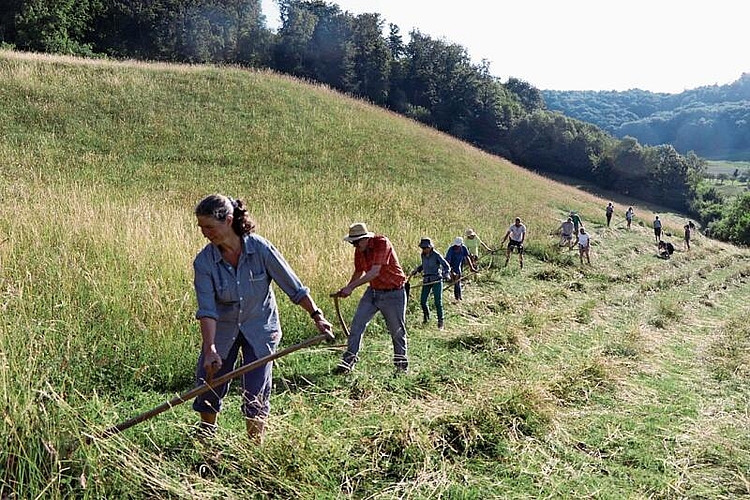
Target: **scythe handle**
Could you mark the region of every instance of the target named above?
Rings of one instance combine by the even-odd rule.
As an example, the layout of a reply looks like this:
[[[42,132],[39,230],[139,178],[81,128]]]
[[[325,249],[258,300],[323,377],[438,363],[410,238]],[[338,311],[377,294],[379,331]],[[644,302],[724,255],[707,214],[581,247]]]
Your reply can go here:
[[[350,337],[350,332],[347,326],[340,309],[339,301],[340,297],[337,292],[335,292],[329,295],[333,298],[336,313],[341,327],[346,337]]]
[[[212,390],[216,387],[268,363],[298,350],[318,344],[324,341],[334,340],[334,335],[330,332],[311,337],[301,342],[242,366],[220,377],[214,379],[209,383],[202,384],[150,410],[128,420],[107,429],[97,437],[108,438],[185,402]],[[90,443],[93,437],[86,435],[86,442]]]

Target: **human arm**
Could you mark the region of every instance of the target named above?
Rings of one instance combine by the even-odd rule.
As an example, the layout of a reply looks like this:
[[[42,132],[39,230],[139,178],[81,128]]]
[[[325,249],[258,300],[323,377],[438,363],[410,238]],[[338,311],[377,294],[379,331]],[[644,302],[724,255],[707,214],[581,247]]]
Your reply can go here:
[[[310,316],[313,320],[317,329],[321,333],[329,333],[332,329],[331,323],[327,321],[322,312],[316,305],[314,301],[310,295],[307,295],[298,303]]]
[[[417,266],[416,266],[411,272],[408,277],[410,278],[411,277],[422,272],[423,270],[423,265],[421,264]]]
[[[510,234],[510,230],[508,230],[505,234],[501,242],[502,245],[505,241],[506,241]]]
[[[462,246],[460,252],[462,259],[462,264],[467,263],[472,271],[473,272],[477,272],[478,270],[471,258],[471,254],[466,246]]]
[[[439,268],[441,271],[441,275],[444,281],[450,279],[451,274],[451,270],[450,265],[447,260],[443,256],[436,252],[435,251],[435,255],[437,255],[439,262]]]
[[[332,327],[314,301],[310,295],[309,288],[305,287],[287,262],[278,250],[269,242],[259,239],[256,248],[260,248],[264,256],[263,261],[267,271],[271,277],[284,292],[289,296],[290,300],[304,309],[310,316],[314,322],[316,327],[320,333],[330,333]]]
[[[201,349],[203,356],[203,366],[210,380],[213,376],[222,366],[222,358],[217,352],[215,344],[216,320],[209,317],[202,317],[199,319],[202,342]]]
[[[375,264],[367,272],[357,271],[355,270],[350,279],[348,284],[342,288],[337,293],[339,297],[349,297],[355,288],[371,281],[379,275],[382,266]]]
[[[216,349],[215,340],[217,322],[219,318],[216,302],[216,291],[214,287],[214,281],[211,274],[212,269],[210,263],[211,259],[209,250],[203,250],[196,258],[193,263],[194,273],[194,286],[198,308],[195,317],[199,320],[202,343],[201,344],[201,351],[203,355],[203,366],[210,379],[222,367],[222,360]]]

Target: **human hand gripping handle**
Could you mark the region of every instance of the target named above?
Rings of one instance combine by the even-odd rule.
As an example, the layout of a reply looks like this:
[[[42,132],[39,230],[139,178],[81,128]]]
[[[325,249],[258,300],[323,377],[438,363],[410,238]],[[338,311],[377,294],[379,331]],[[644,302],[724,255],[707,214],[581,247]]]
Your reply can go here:
[[[314,315],[313,318],[316,327],[320,333],[328,336],[329,340],[334,340],[334,335],[332,329],[332,324],[323,316],[322,312]]]
[[[330,295],[333,299],[336,312],[340,325],[346,337],[350,337],[350,332],[345,322],[339,306],[340,290],[332,293]]]
[[[223,364],[221,356],[216,352],[215,345],[211,344],[210,351],[204,354],[203,363],[203,367],[207,374],[207,381],[210,383],[213,379],[214,375],[220,370]]]
[[[343,287],[332,295],[332,296],[336,296],[341,298],[345,298],[351,295],[353,291],[349,284],[348,285]]]

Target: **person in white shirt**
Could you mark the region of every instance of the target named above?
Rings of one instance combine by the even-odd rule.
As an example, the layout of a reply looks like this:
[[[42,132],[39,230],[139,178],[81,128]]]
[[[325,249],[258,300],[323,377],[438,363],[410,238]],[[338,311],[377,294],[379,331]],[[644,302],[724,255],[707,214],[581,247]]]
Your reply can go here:
[[[581,264],[583,264],[583,258],[585,254],[586,260],[588,265],[590,265],[590,257],[589,253],[590,245],[590,237],[583,226],[581,226],[578,234],[577,241],[579,252],[579,256]]]
[[[501,244],[508,240],[509,240],[506,252],[506,258],[505,265],[506,267],[513,249],[516,248],[518,252],[519,258],[520,268],[523,269],[523,244],[525,240],[526,228],[519,217],[516,217],[514,224],[510,226],[503,239]]]
[[[625,214],[627,225],[627,229],[630,229],[634,216],[634,211],[632,207],[633,206],[629,207]]]

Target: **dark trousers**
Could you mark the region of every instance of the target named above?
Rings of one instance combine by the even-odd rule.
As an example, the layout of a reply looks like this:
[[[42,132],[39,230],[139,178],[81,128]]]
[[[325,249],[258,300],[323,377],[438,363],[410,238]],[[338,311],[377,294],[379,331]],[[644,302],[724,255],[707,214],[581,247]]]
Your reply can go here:
[[[244,416],[248,418],[267,417],[270,412],[270,398],[272,383],[272,361],[245,374],[241,378],[242,388],[242,411]],[[235,369],[235,364],[241,349],[243,365],[249,364],[257,359],[252,348],[240,332],[226,359],[222,359],[222,367],[213,377],[218,378]],[[230,382],[227,382],[197,397],[193,403],[193,410],[203,413],[217,413],[221,411],[223,398],[228,394]],[[201,353],[196,370],[196,385],[203,385],[207,380],[207,374],[203,366],[204,353]]]

